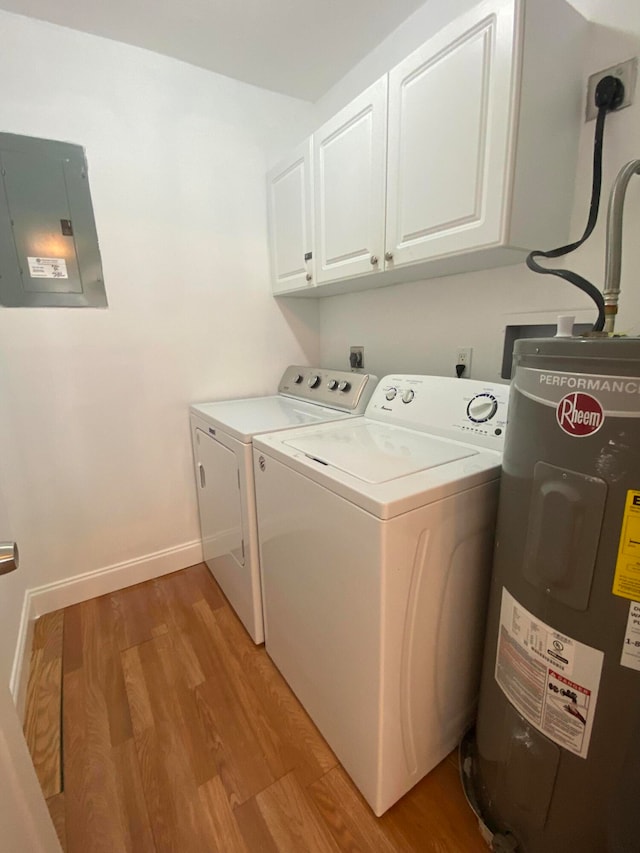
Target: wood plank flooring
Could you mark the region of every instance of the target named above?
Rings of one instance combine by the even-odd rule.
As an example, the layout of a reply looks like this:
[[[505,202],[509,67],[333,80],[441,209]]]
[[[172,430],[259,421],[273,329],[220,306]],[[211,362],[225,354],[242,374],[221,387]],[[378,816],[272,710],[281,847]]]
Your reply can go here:
[[[35,624],[30,663],[30,671],[27,693],[24,733],[45,798],[56,796],[62,791],[61,762],[61,679],[63,627],[63,612],[59,611],[42,616]]]
[[[453,755],[447,759],[381,818],[375,817],[267,655],[253,644],[203,564],[162,578],[68,608],[39,622],[26,729],[47,769],[41,779],[63,848],[70,853],[137,853],[173,851],[177,853],[337,853],[487,853],[463,796]],[[51,754],[61,747],[55,728],[53,679],[43,662],[58,659],[62,683],[62,792],[53,782],[61,777]]]

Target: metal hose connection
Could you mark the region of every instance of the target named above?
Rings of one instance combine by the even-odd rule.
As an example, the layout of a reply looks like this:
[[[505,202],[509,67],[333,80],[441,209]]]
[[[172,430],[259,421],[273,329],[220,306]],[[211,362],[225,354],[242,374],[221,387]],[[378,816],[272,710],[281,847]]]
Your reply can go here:
[[[631,161],[622,167],[614,181],[610,196],[607,217],[606,248],[605,277],[603,292],[605,307],[605,319],[604,332],[613,335],[620,291],[622,244],[623,209],[626,192],[629,181],[634,174],[640,174],[640,158]]]

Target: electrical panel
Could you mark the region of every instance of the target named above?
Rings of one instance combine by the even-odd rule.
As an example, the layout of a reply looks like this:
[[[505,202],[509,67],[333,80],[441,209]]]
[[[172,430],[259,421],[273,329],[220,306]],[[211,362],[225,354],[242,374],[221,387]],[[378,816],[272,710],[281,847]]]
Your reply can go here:
[[[87,165],[84,149],[78,145],[5,133],[0,134],[0,304],[9,307],[106,307],[107,303],[97,235],[90,194]]]

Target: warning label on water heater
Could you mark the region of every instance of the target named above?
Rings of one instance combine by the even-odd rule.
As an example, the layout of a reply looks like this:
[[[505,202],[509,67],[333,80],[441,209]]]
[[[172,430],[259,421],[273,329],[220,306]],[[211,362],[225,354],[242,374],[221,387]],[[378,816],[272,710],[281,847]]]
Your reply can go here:
[[[582,757],[587,757],[597,699],[603,660],[603,652],[573,639],[542,622],[518,603],[507,590],[503,587],[495,674],[495,679],[509,701],[527,721],[557,744]]]
[[[618,553],[612,591],[616,595],[634,600],[640,600],[640,491],[628,490],[627,493],[619,543]]]
[[[620,664],[627,667],[640,671],[640,602],[631,601],[621,657]]]

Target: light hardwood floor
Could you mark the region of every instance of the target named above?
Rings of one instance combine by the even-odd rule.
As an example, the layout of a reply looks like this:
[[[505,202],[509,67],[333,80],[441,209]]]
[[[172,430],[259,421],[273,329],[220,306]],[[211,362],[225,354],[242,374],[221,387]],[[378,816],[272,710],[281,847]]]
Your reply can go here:
[[[51,614],[36,632],[26,731],[32,735],[35,764],[43,764],[40,777],[61,841],[68,853],[172,851],[179,853],[283,853],[393,853],[487,853],[463,796],[453,754],[381,818],[375,817],[266,654],[252,643],[204,565],[200,565]],[[62,660],[62,777],[60,773],[60,738],[55,726],[55,660]]]

